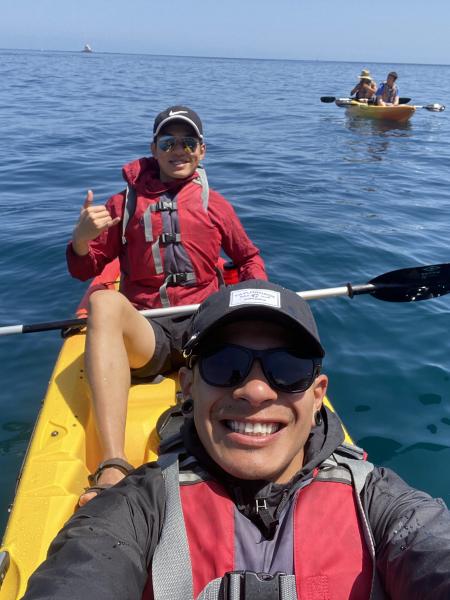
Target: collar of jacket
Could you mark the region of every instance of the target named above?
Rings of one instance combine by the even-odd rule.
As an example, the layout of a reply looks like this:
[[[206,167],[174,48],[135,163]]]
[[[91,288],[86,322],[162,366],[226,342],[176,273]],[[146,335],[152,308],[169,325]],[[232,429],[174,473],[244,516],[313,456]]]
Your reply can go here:
[[[160,174],[158,162],[153,158],[144,157],[129,163],[122,168],[122,175],[127,184],[135,188],[137,193],[151,197],[157,197],[164,193],[175,194],[187,183],[198,177],[197,170],[189,177],[185,179],[168,182],[162,182],[160,179]]]

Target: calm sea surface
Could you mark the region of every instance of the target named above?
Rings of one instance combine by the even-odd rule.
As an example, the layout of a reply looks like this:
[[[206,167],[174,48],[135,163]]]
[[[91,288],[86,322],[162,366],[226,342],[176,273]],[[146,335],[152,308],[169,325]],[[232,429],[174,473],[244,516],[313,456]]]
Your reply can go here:
[[[437,66],[192,58],[133,55],[0,51],[0,79],[3,91],[0,100],[0,324],[31,323],[72,317],[85,285],[67,275],[64,252],[87,188],[92,188],[99,202],[123,188],[121,165],[147,153],[154,114],[169,105],[181,103],[193,106],[204,120],[208,149],[205,163],[211,184],[232,202],[255,243],[261,248],[272,280],[297,290],[333,287],[349,283],[363,283],[383,272],[410,266],[450,261],[450,111],[437,114],[419,109],[407,126],[391,127],[347,118],[345,110],[319,101],[321,95],[347,96],[362,67],[368,67],[379,81],[394,67],[398,72],[400,93],[420,104],[439,102],[450,105],[450,66]],[[450,296],[418,303],[392,304],[366,296],[313,301],[312,305],[327,352],[325,367],[331,381],[330,397],[355,440],[366,448],[372,460],[395,469],[410,483],[450,501]],[[4,528],[16,478],[61,342],[57,332],[0,337],[0,531]]]

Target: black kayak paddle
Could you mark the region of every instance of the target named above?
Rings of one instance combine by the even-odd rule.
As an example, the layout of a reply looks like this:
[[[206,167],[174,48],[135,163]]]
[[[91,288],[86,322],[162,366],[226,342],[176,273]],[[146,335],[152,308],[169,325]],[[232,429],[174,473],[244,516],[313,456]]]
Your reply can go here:
[[[351,298],[358,295],[369,294],[377,299],[392,302],[412,302],[434,298],[448,294],[450,290],[450,263],[420,266],[401,269],[385,273],[372,279],[368,283],[355,285],[349,283],[341,287],[297,292],[300,296],[306,300],[322,299],[332,297],[347,296]],[[80,329],[86,325],[87,319],[83,318],[28,325],[9,325],[0,327],[0,336],[54,330]],[[188,314],[194,313],[200,305],[196,304],[165,308],[142,310],[141,314],[147,317]]]

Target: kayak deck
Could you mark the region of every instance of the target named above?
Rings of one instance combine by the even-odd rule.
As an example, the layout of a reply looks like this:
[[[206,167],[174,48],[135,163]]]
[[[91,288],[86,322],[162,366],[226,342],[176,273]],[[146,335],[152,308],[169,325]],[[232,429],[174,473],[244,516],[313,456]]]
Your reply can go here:
[[[94,472],[100,460],[100,452],[91,409],[88,386],[85,378],[83,358],[85,335],[79,334],[66,339],[55,367],[41,411],[38,418],[23,468],[1,550],[8,550],[10,562],[0,593],[0,598],[10,600],[21,597],[25,591],[27,580],[36,567],[45,559],[49,544],[76,508],[79,496],[88,485],[87,474]],[[130,391],[126,433],[126,453],[129,461],[136,466],[156,459],[159,440],[156,431],[156,422],[161,413],[175,403],[177,382],[173,375],[156,384],[133,385]]]
[[[76,509],[79,496],[88,484],[88,474],[94,472],[100,460],[100,451],[94,424],[89,391],[84,369],[84,355],[85,333],[82,331],[66,339],[56,362],[43,405],[39,414],[19,479],[14,502],[0,552],[0,582],[3,574],[4,580],[0,592],[0,600],[15,600],[24,594],[29,576],[45,558],[51,541]],[[156,383],[144,382],[132,385],[129,395],[125,449],[129,462],[136,466],[156,459],[159,439],[156,429],[157,420],[164,411],[176,403],[178,384],[176,373]],[[346,440],[351,441],[347,433]]]
[[[355,101],[351,101],[345,105],[347,110],[347,113],[352,116],[399,122],[399,123],[403,123],[409,120],[416,110],[415,106],[411,105],[380,106],[371,104],[362,103]]]

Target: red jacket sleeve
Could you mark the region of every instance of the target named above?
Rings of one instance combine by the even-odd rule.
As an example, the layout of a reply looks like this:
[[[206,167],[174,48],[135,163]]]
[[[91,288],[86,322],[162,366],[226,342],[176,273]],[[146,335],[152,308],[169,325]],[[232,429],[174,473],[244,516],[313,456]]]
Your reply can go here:
[[[119,254],[121,249],[122,221],[116,225],[102,233],[99,237],[89,243],[89,251],[87,255],[81,256],[77,255],[74,250],[71,242],[67,245],[66,254],[68,269],[73,277],[84,281],[94,277],[102,272],[105,265],[115,259]],[[110,213],[112,218],[118,216],[122,217],[125,192],[112,196],[105,204]]]
[[[260,255],[259,249],[250,240],[232,206],[225,198],[211,189],[208,206],[208,210],[211,220],[220,232],[222,239],[222,247],[225,252],[238,268],[240,280],[257,279],[267,280],[264,262]]]

